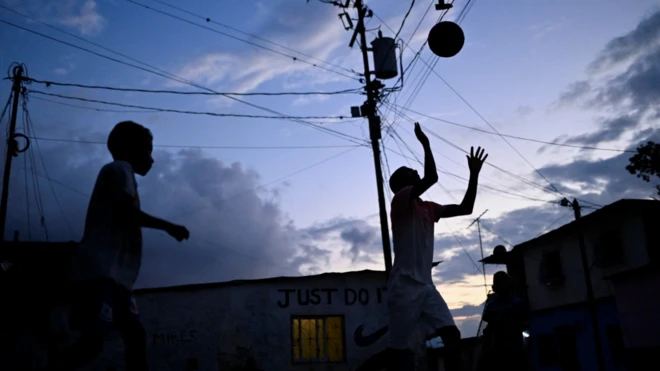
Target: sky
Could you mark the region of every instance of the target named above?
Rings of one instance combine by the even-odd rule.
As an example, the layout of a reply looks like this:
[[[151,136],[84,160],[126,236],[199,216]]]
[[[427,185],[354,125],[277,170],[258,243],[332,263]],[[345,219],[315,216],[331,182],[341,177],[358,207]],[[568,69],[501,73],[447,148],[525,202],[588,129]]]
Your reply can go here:
[[[442,262],[434,271],[434,281],[452,309],[464,337],[475,336],[486,293],[480,265],[479,237],[472,220],[487,210],[481,222],[484,255],[501,243],[509,248],[570,221],[572,213],[555,202],[564,197],[579,197],[588,206],[605,205],[622,198],[650,198],[655,188],[630,174],[624,168],[637,145],[660,138],[658,122],[660,95],[660,8],[654,0],[627,2],[608,0],[475,2],[460,23],[467,39],[464,48],[454,58],[438,59],[426,47],[414,58],[440,14],[430,5],[436,1],[417,0],[400,34],[404,69],[403,88],[389,95],[382,105],[385,177],[403,164],[421,169],[422,149],[412,134],[413,122],[419,121],[431,140],[441,181],[424,196],[441,204],[461,202],[469,175],[463,151],[482,145],[490,156],[480,176],[480,187],[473,215],[439,222],[436,227],[436,256]],[[350,118],[350,107],[361,105],[365,98],[358,94],[240,96],[156,94],[31,83],[27,86],[28,135],[33,137],[30,149],[13,160],[6,239],[18,230],[22,240],[78,241],[82,234],[87,203],[100,167],[111,160],[104,143],[113,124],[130,119],[148,126],[154,135],[156,165],[146,177],[138,179],[144,211],[189,227],[191,239],[179,244],[160,232],[145,231],[144,265],[137,286],[144,287],[383,268],[374,164],[365,120]],[[0,37],[0,67],[7,68],[14,62],[24,63],[34,80],[135,89],[245,93],[334,92],[361,88],[357,72],[363,69],[360,49],[347,47],[352,33],[343,28],[337,7],[317,1],[287,0],[221,2],[202,0],[179,5],[186,13],[154,0],[66,0],[0,0],[0,21]],[[370,42],[379,28],[388,37],[395,35],[411,2],[374,0],[366,2],[376,15],[367,22]],[[162,109],[271,117],[269,118],[196,115],[105,105],[91,100]],[[466,1],[458,1],[443,20],[455,20]],[[2,80],[0,89],[8,98],[12,82]],[[504,267],[486,267],[488,287],[494,272]],[[20,110],[18,132],[25,133],[24,113]],[[321,119],[276,119],[272,117],[325,117]],[[387,87],[395,86],[396,79],[382,80]],[[501,137],[497,133],[535,140]],[[574,147],[595,147],[615,150],[595,150]]]

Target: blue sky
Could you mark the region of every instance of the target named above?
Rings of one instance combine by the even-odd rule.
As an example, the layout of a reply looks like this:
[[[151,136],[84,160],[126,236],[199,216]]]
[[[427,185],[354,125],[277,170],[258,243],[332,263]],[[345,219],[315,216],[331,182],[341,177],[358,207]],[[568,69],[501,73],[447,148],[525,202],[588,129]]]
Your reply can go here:
[[[182,151],[160,147],[154,172],[140,181],[146,211],[190,225],[192,239],[181,248],[157,233],[149,234],[153,246],[167,246],[163,251],[147,246],[142,283],[148,286],[275,275],[381,268],[375,182],[371,151],[363,146],[277,183],[272,182],[351,148],[253,150],[211,149]],[[589,92],[575,90],[575,81],[589,82],[592,94],[604,90],[644,53],[628,51],[627,57],[603,68],[618,36],[634,47],[634,31],[643,19],[658,10],[656,1],[477,1],[461,24],[466,34],[465,48],[454,58],[440,60],[409,108],[423,114],[486,130],[493,130],[434,74],[439,74],[499,132],[540,140],[593,145],[594,140],[579,135],[605,133],[608,120],[631,110],[620,102],[606,106],[593,103],[575,104]],[[91,1],[2,0],[1,5],[217,91],[238,92],[334,91],[361,87],[357,81],[162,15],[124,0]],[[96,112],[37,100],[43,98],[88,107],[122,109],[32,94],[28,106],[38,137],[103,142],[112,125],[127,118],[146,124],[154,133],[156,145],[225,146],[297,146],[352,145],[347,141],[290,121],[158,113]],[[230,2],[198,1],[180,5],[186,10],[347,69],[362,70],[360,52],[347,48],[350,36],[337,17],[338,8],[316,1],[271,0]],[[131,88],[195,91],[192,87],[104,59],[0,23],[0,66],[8,67],[14,61],[27,64],[32,79]],[[587,151],[511,139],[507,140],[557,187],[601,205],[623,197],[649,197],[654,189],[618,168],[605,168],[623,158],[619,152]],[[90,193],[99,166],[109,159],[102,144],[39,141],[54,190],[41,178],[45,219],[54,226],[66,219],[72,228],[51,227],[50,239],[77,239],[81,235],[87,198],[79,193]],[[463,251],[464,247],[475,260],[479,255],[474,230],[465,230],[472,218],[466,217],[438,224],[438,257],[446,261],[438,268],[437,283],[452,308],[469,308],[484,301],[483,281]],[[488,209],[485,221],[502,238],[513,243],[538,235],[564,212],[558,206],[480,190],[475,211],[477,215]],[[141,94],[32,84],[29,88],[58,94],[144,106],[253,115],[272,115],[223,97]],[[489,162],[539,185],[548,185],[501,137],[445,124],[408,112],[409,117],[463,149],[483,145],[489,154]],[[360,105],[364,97],[356,94],[328,96],[239,97],[249,102],[293,116],[349,116],[351,105]],[[411,41],[402,58],[407,67],[440,13],[425,11],[432,1],[418,0],[400,36]],[[519,195],[551,201],[560,197],[529,186],[492,167],[485,167],[480,183]],[[380,27],[386,37],[398,28],[410,2],[375,0],[366,3],[385,23],[374,17],[368,24],[369,29]],[[439,168],[467,178],[464,154],[430,135]],[[641,132],[658,126],[644,116],[597,146],[622,149],[639,144]],[[107,55],[113,54],[0,8],[1,19]],[[190,16],[151,0],[136,1],[219,31],[310,61],[315,60]],[[436,186],[427,196],[440,204],[461,201],[466,183],[441,173],[440,181],[450,194]],[[26,198],[15,197],[11,205],[8,232],[18,228],[27,237]],[[412,124],[391,112],[384,118],[419,156],[422,149],[411,134]],[[321,125],[366,140],[366,123],[359,120],[332,120]],[[407,75],[403,90],[388,101],[402,107],[414,89],[416,75],[426,72],[425,63],[417,63]],[[12,189],[23,196],[25,185],[21,159],[16,159]],[[33,199],[30,231],[33,239],[44,239]],[[392,171],[408,161],[387,149],[387,163]],[[486,231],[486,254],[501,240]],[[458,0],[446,19],[455,18],[464,4]],[[396,141],[388,137],[385,146],[399,152]],[[431,52],[425,47],[420,58],[431,63]],[[10,92],[10,82],[3,80],[0,91]],[[588,178],[586,168],[602,171]],[[175,270],[166,276],[158,274],[159,269]],[[570,90],[581,96],[567,100]],[[652,39],[650,46],[657,48],[659,39]],[[460,248],[450,230],[463,242]],[[411,33],[423,18],[417,34]],[[531,224],[511,224],[516,220]]]

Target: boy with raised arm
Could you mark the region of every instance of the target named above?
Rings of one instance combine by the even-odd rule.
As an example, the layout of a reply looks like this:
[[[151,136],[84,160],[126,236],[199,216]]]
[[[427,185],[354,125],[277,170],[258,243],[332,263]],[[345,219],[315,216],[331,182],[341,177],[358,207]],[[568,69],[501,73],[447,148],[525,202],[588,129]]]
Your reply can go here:
[[[151,228],[165,231],[179,242],[190,237],[187,228],[151,216],[141,211],[135,174],[145,176],[152,167],[153,136],[148,129],[132,121],[125,121],[117,124],[109,134],[107,146],[114,160],[101,168],[96,181],[87,212],[84,234],[72,263],[73,288],[72,292],[71,327],[80,331],[80,339],[71,347],[56,354],[50,359],[47,369],[52,371],[73,370],[85,365],[100,355],[108,330],[118,330],[125,343],[126,371],[148,371],[146,355],[146,332],[141,324],[132,290],[138,276],[142,259],[142,227]]]
[[[473,211],[477,191],[478,175],[487,156],[479,146],[475,153],[473,148],[467,157],[470,175],[467,191],[461,203],[457,205],[443,205],[421,200],[420,196],[438,181],[436,167],[428,139],[417,122],[414,129],[417,138],[423,146],[425,155],[424,174],[422,179],[415,170],[405,167],[398,168],[390,177],[390,187],[394,195],[391,206],[391,216],[394,256],[394,262],[388,285],[389,333],[389,371],[406,371],[414,369],[414,356],[411,347],[411,338],[419,325],[425,331],[433,331],[434,335],[441,337],[445,347],[445,370],[450,371],[457,371],[461,369],[460,334],[447,305],[433,283],[431,274],[434,254],[434,224],[442,218],[470,215]]]

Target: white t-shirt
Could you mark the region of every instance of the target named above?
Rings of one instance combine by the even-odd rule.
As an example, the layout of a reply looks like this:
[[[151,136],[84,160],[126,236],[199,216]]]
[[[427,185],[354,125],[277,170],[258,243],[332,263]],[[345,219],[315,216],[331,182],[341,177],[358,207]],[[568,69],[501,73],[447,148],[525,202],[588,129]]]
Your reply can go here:
[[[440,219],[444,207],[433,202],[424,201],[420,199],[410,200],[412,186],[408,186],[396,193],[391,204],[391,217],[394,253],[394,261],[391,276],[404,275],[422,284],[433,284],[431,273],[434,253],[434,223]]]
[[[119,215],[120,209],[116,207],[119,201],[125,200],[129,197],[133,199],[134,207],[140,209],[140,204],[134,170],[128,162],[122,161],[114,161],[102,167],[98,175],[88,208],[84,234],[77,253],[73,261],[73,279],[77,280],[97,278],[110,278],[131,291],[139,273],[142,257],[142,229],[125,215]]]

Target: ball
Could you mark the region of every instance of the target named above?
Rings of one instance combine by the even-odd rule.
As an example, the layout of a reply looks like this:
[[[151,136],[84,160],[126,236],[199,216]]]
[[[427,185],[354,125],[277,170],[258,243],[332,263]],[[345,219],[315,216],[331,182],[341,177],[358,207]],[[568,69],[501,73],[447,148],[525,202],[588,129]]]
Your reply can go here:
[[[465,36],[461,27],[456,23],[448,21],[444,21],[436,24],[430,31],[428,37],[428,44],[431,51],[439,57],[448,58],[452,57],[459,53],[464,45],[465,41]]]

